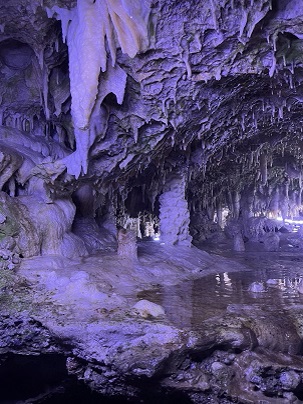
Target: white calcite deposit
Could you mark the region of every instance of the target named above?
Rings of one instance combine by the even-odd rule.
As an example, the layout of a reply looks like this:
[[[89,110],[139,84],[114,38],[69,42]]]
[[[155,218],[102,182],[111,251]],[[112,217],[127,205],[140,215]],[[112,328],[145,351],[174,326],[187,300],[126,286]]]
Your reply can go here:
[[[0,3],[0,380],[0,400],[5,400],[6,372],[16,358],[57,355],[64,370],[95,392],[145,402],[162,402],[163,397],[174,403],[183,398],[192,403],[227,401],[296,403],[303,400],[301,268],[303,246],[302,233],[302,188],[303,148],[302,115],[303,89],[303,6],[301,0],[186,0],[7,0]],[[8,397],[8,401],[38,402],[55,399],[57,393],[46,391],[25,397]],[[257,271],[236,279],[232,271],[245,269],[248,264]],[[230,263],[220,253],[238,260]],[[200,279],[212,272],[217,277]],[[265,279],[276,279],[274,287]],[[7,378],[21,387],[9,373]],[[215,256],[197,249],[213,251]],[[41,385],[57,385],[48,381]]]

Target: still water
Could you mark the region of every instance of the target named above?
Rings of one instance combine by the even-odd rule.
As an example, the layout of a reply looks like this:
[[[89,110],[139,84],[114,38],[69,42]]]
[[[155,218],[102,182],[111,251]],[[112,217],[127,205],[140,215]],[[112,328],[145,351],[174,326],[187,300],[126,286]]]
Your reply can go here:
[[[178,327],[199,330],[203,325],[204,321],[229,313],[234,312],[241,307],[251,308],[252,311],[256,310],[271,313],[275,312],[280,313],[303,305],[303,255],[291,256],[274,254],[270,255],[266,254],[246,254],[245,257],[238,255],[238,261],[243,263],[249,269],[239,272],[228,272],[211,275],[192,281],[188,281],[174,286],[162,287],[140,293],[137,297],[146,299],[163,306],[169,320]],[[262,288],[263,292],[254,292],[250,290],[255,282]]]
[[[240,272],[233,272],[229,266],[229,271],[206,276],[196,280],[183,282],[174,286],[164,286],[145,291],[139,293],[137,297],[141,299],[147,299],[164,307],[168,320],[178,327],[198,331],[203,330],[206,322],[211,325],[224,316],[244,314],[258,320],[258,329],[260,321],[264,324],[265,331],[260,331],[260,343],[267,344],[271,348],[283,351],[285,346],[293,345],[296,351],[297,338],[290,335],[292,320],[288,313],[303,312],[303,255],[283,254],[246,254],[233,257],[238,262],[244,264],[246,269]],[[58,356],[23,357],[19,355],[10,355],[0,367],[0,404],[20,404],[39,403],[66,404],[70,403],[77,404],[113,403],[118,404],[130,402],[124,397],[112,400],[91,392],[87,387],[73,379],[68,377],[65,366],[65,358]],[[187,398],[160,395],[161,394],[153,397],[150,395],[134,402],[139,403],[157,404],[188,403]],[[263,292],[251,292],[251,285],[255,282],[262,286]],[[275,346],[271,347],[272,334],[275,338]],[[36,397],[36,401],[31,401],[30,397]],[[271,323],[270,335],[267,331]],[[41,400],[37,397],[42,391]],[[49,388],[50,394],[44,394]]]

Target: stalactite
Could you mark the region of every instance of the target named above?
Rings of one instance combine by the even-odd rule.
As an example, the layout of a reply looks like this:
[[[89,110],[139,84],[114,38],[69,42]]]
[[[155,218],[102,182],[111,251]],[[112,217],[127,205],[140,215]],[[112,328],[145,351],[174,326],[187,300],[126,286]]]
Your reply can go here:
[[[82,168],[83,173],[87,172],[87,162],[89,148],[91,144],[90,119],[98,94],[98,84],[100,69],[104,72],[107,68],[107,60],[106,39],[113,66],[115,65],[116,57],[116,46],[114,36],[115,34],[123,52],[132,57],[147,47],[148,43],[147,21],[149,13],[148,5],[137,0],[127,4],[121,1],[103,0],[97,0],[93,2],[86,0],[78,0],[77,7],[69,12],[56,6],[47,10],[49,17],[54,16],[61,20],[63,36],[67,40],[69,55],[70,82],[72,99],[71,110],[75,131],[75,136],[77,144],[77,152],[64,161],[69,173],[79,176]],[[88,137],[85,141],[82,137]]]
[[[285,196],[288,201],[289,197],[289,183],[287,180],[285,183],[285,189],[284,187],[285,191]]]
[[[184,61],[187,73],[187,77],[189,80],[192,76],[192,70],[190,65],[189,56],[188,52],[184,52],[183,57],[183,61]]]
[[[217,211],[218,225],[219,225],[222,230],[224,226],[223,225],[223,210],[221,201],[217,201]]]
[[[242,17],[240,23],[239,36],[242,37],[244,32],[244,30],[247,24],[248,20],[248,11],[244,9],[242,11]]]
[[[300,209],[302,205],[302,189],[300,188],[298,193],[297,204],[299,208]]]
[[[248,168],[251,169],[253,167],[254,163],[254,152],[251,151],[249,157],[249,163]]]
[[[274,74],[276,69],[276,58],[274,53],[273,52],[272,59],[272,65],[269,71],[269,77],[273,77]]]
[[[240,214],[240,204],[241,196],[239,192],[235,190],[232,196],[233,196],[233,213],[235,218],[238,219]]]
[[[210,7],[211,5],[210,9],[212,17],[215,30],[217,31],[219,30],[219,26],[216,14],[216,6],[214,2],[214,0],[210,0]]]
[[[267,182],[267,155],[265,153],[261,153],[260,158],[260,168],[262,184],[265,185]]]
[[[232,195],[230,190],[229,188],[226,192],[226,199],[228,207],[228,208],[230,211],[233,217],[234,215],[233,206],[233,202]]]

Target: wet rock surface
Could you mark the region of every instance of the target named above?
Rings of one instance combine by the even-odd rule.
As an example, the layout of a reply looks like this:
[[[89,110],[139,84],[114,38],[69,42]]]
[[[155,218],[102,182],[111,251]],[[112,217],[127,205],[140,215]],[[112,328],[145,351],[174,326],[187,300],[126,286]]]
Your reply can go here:
[[[302,214],[302,102],[303,98],[302,43],[303,17],[301,2],[280,0],[138,1],[8,0],[0,6],[0,356],[3,374],[10,361],[9,355],[32,356],[59,355],[57,367],[64,377],[80,381],[97,394],[136,401],[213,403],[244,402],[299,402],[303,400],[302,387],[302,225],[295,238],[291,233],[295,226],[285,220]],[[232,242],[234,262],[191,248],[191,241],[212,240],[220,253],[219,243]],[[60,396],[60,391],[47,393],[32,390],[24,399],[34,403]],[[137,250],[137,235],[160,239],[158,243],[142,243]]]
[[[303,377],[302,344],[303,338],[302,295],[295,289],[301,275],[301,260],[295,269],[285,259],[282,267],[273,257],[264,261],[267,268],[251,271],[251,267],[260,265],[248,260],[248,265],[238,262],[211,255],[192,248],[189,261],[176,247],[162,247],[154,241],[139,245],[139,255],[136,265],[125,262],[114,253],[108,253],[67,263],[64,259],[39,258],[23,260],[22,266],[17,275],[4,271],[15,278],[4,279],[1,295],[1,367],[5,373],[8,355],[20,355],[39,356],[43,364],[43,355],[59,355],[64,363],[64,377],[57,383],[62,389],[48,392],[48,399],[69,396],[68,383],[79,383],[78,388],[86,386],[101,398],[150,403],[154,401],[168,403],[178,400],[182,403],[227,402],[260,402],[279,403],[300,402],[303,398]],[[249,287],[255,279],[260,279],[265,289],[262,293],[250,291]],[[159,260],[155,259],[154,248],[158,248]],[[37,397],[46,394],[44,390],[37,393]],[[205,274],[201,277],[200,270],[204,268]],[[24,398],[33,400],[33,396]]]

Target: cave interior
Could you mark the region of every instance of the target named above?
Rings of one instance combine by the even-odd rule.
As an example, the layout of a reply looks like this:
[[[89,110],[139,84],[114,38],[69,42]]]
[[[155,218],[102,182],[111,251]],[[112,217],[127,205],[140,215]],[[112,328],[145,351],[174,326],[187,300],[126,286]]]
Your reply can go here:
[[[298,309],[303,291],[302,270],[303,238],[303,0],[17,0],[7,0],[0,8],[0,292],[1,312],[10,314],[0,324],[7,334],[13,330],[6,322],[14,316],[34,317],[51,335],[50,345],[22,340],[19,347],[12,335],[0,347],[0,374],[11,374],[15,358],[9,355],[30,355],[55,353],[59,357],[54,367],[65,373],[60,359],[67,357],[67,369],[92,390],[106,395],[138,397],[139,371],[125,370],[114,354],[113,365],[117,367],[118,388],[108,388],[111,375],[100,376],[109,362],[79,348],[77,340],[85,340],[85,332],[62,326],[62,317],[75,322],[85,319],[85,306],[96,309],[102,299],[103,315],[113,321],[114,312],[137,302],[139,290],[143,297],[134,307],[141,316],[136,325],[141,329],[149,318],[161,318],[163,302],[142,291],[156,288],[164,297],[163,287],[171,286],[195,276],[209,275],[212,267],[214,272],[225,273],[250,265],[267,265],[270,269],[283,267]],[[158,331],[163,341],[160,365],[152,365],[154,379],[162,380],[161,388],[182,395],[184,402],[206,402],[207,397],[221,397],[220,402],[246,402],[245,393],[254,403],[265,395],[272,402],[303,402],[303,363],[295,362],[302,353],[302,325],[296,326],[295,337],[286,337],[274,346],[260,324],[259,315],[249,314],[244,308],[232,314],[242,325],[229,327],[249,329],[257,342],[247,343],[247,330],[233,343],[226,334],[210,338],[186,350],[172,331]],[[237,367],[248,361],[268,364],[242,382],[241,392],[231,383],[232,376],[217,364],[240,352]],[[199,372],[200,381],[177,386],[165,373],[184,372],[185,352],[199,364],[191,373]],[[178,347],[183,365],[177,365],[177,359],[163,359],[170,337]],[[287,367],[282,357],[270,358],[270,354],[255,350],[256,346],[260,349],[275,350],[295,357]],[[208,357],[214,358],[211,366],[216,388],[211,389],[205,365]],[[47,297],[45,301],[56,306],[53,323],[41,293],[42,284]],[[189,293],[185,287],[167,292],[173,302],[175,293],[195,294],[195,286]],[[266,291],[260,283],[251,279],[250,292],[255,293]],[[269,387],[269,367],[278,381],[273,388]],[[248,326],[243,319],[252,315],[255,326]],[[57,307],[70,304],[70,312],[62,313]],[[291,314],[301,325],[299,311],[294,308]],[[34,308],[25,295],[26,287],[30,289]],[[217,275],[227,288],[231,278]],[[222,387],[223,373],[229,381],[229,387]],[[277,334],[285,325],[273,323]],[[81,302],[79,312],[75,314],[77,298]],[[293,273],[286,275],[286,260]],[[224,327],[213,321],[212,328]],[[45,369],[52,367],[45,358]],[[246,359],[248,349],[252,356]]]

